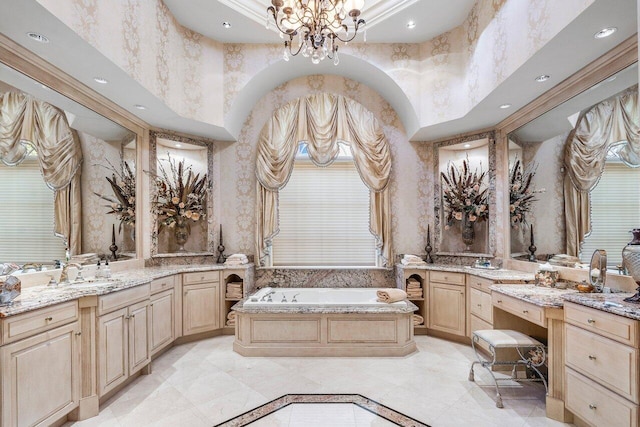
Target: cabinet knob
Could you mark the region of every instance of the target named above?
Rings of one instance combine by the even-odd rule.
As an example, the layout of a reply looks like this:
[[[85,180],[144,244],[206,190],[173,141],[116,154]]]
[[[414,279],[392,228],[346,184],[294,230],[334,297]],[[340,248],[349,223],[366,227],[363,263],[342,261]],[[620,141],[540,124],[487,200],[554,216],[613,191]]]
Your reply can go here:
[[[53,319],[53,317],[49,316],[50,317],[46,317],[45,320],[46,321],[52,321]]]
[[[588,355],[588,358],[591,360],[596,360],[597,358],[596,356],[592,355]]]
[[[597,406],[593,404],[589,404],[589,408],[593,410],[597,409]]]
[[[587,322],[590,324],[592,324],[596,322],[595,319],[593,319],[589,318],[588,320],[587,318]]]
[[[526,314],[528,313],[528,310],[523,310],[523,313]]]
[[[80,331],[75,333],[76,336],[79,336],[83,333]]]
[[[481,307],[483,305],[481,304],[477,304],[478,307]]]
[[[127,320],[132,318],[132,316],[131,315],[127,315],[126,317],[125,315],[125,319],[127,319]]]
[[[502,303],[502,300],[497,300],[497,303]]]

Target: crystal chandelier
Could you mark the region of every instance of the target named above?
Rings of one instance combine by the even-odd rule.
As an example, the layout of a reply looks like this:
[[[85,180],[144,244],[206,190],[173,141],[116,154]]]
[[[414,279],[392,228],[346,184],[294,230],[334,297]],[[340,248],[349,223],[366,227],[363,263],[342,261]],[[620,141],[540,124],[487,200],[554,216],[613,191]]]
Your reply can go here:
[[[312,63],[317,64],[325,58],[333,59],[334,65],[339,64],[338,49],[339,42],[347,43],[355,38],[360,28],[366,24],[364,19],[359,18],[365,0],[271,0],[272,6],[267,7],[267,28],[269,28],[269,16],[272,16],[281,38],[285,38],[283,60],[288,61],[290,56],[295,56],[300,53],[306,57],[311,57]],[[345,22],[348,16],[352,19],[351,29]],[[363,39],[366,43],[366,29]]]

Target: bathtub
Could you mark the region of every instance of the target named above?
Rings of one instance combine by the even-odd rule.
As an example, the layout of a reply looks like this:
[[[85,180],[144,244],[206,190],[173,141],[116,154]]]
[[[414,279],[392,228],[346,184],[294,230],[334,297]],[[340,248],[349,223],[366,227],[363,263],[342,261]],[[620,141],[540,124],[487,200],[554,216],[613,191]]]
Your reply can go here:
[[[377,288],[264,288],[232,307],[236,317],[234,351],[245,356],[324,356],[354,356],[361,357],[376,356],[380,357],[403,356],[416,351],[413,330],[412,314],[418,308],[408,300],[389,304],[375,301]]]
[[[407,301],[402,301],[391,303],[378,302],[376,293],[378,289],[374,288],[274,288],[268,287],[262,289],[255,294],[249,297],[244,303],[244,307],[292,307],[304,305],[311,306],[350,306],[373,307],[407,307]]]

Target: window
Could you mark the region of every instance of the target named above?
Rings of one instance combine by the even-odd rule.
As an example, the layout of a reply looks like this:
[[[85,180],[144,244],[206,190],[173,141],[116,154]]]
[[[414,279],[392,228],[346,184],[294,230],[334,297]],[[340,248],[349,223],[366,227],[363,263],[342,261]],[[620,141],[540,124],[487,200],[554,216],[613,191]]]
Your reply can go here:
[[[312,163],[307,153],[306,146],[301,143],[290,179],[286,185],[279,193],[279,225],[280,231],[272,240],[272,266],[376,266],[376,256],[375,239],[369,230],[369,210],[370,199],[369,190],[362,181],[353,161],[349,147],[340,143],[340,156],[329,167],[319,167]]]
[[[44,263],[52,263],[56,259],[64,259],[65,249],[63,239],[54,236],[54,192],[46,186],[42,177],[37,159],[30,157],[17,166],[6,166],[0,163],[0,192],[2,199],[0,206],[0,217],[3,223],[12,226],[0,226],[0,241],[11,242],[11,245],[0,245],[0,262],[13,262],[22,264],[27,262]]]
[[[629,231],[640,224],[640,175],[640,168],[631,168],[619,161],[607,159],[604,171],[598,184],[591,192],[591,234],[585,238],[580,255],[581,261],[588,263],[595,249],[606,249],[608,266],[615,266],[622,263],[621,253],[624,246],[630,241],[632,237]]]

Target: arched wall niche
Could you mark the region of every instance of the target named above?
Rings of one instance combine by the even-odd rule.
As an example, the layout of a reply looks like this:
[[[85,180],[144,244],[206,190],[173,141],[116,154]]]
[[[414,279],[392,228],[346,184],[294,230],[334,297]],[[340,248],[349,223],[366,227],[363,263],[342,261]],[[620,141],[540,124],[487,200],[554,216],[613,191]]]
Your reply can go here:
[[[394,253],[422,253],[426,242],[427,224],[433,224],[433,180],[432,151],[428,145],[410,142],[398,114],[391,104],[372,88],[362,83],[343,76],[325,74],[298,77],[288,81],[269,91],[255,102],[240,130],[237,142],[218,147],[216,168],[221,175],[214,183],[218,205],[225,231],[225,244],[228,253],[241,252],[253,254],[255,246],[255,173],[256,151],[259,133],[276,110],[291,101],[315,93],[331,93],[341,95],[354,100],[371,112],[380,123],[389,142],[392,157],[391,188],[392,237]]]

